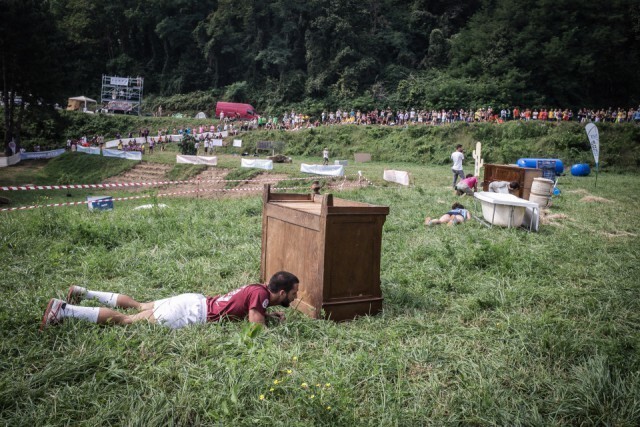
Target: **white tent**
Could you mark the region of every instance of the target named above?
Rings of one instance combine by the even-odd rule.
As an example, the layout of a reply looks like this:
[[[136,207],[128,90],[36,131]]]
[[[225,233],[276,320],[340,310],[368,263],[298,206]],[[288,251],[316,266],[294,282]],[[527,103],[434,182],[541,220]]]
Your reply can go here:
[[[200,112],[194,117],[197,119],[206,119],[207,117],[205,113],[204,112]]]
[[[80,105],[84,102],[84,106],[83,111],[87,111],[87,103],[90,103],[97,104],[97,101],[92,99],[85,96],[80,96],[76,97],[72,97],[68,98],[68,103],[67,110],[76,110],[80,109]]]

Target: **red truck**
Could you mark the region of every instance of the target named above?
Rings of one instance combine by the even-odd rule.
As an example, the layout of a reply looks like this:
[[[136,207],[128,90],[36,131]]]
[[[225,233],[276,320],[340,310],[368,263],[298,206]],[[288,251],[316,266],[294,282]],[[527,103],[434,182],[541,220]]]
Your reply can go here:
[[[217,118],[221,118],[221,113],[223,114],[223,118],[251,120],[259,117],[254,107],[249,104],[240,103],[224,102],[217,102],[216,107],[215,113]]]

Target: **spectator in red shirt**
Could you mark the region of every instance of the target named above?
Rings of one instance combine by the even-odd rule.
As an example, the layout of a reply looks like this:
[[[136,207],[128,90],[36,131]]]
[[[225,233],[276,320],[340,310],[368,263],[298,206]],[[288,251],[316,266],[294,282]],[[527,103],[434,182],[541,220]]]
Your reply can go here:
[[[41,330],[46,326],[61,323],[66,318],[75,318],[99,324],[125,325],[145,320],[151,323],[156,323],[175,329],[190,325],[225,320],[238,320],[246,318],[253,323],[266,324],[266,317],[284,320],[284,313],[278,312],[266,313],[267,307],[279,305],[287,308],[297,295],[299,281],[296,276],[288,272],[282,271],[273,275],[268,284],[250,284],[223,295],[208,297],[201,294],[189,293],[154,301],[141,303],[126,295],[115,293],[89,290],[75,285],[70,287],[65,301],[53,298],[49,302],[41,323]],[[83,299],[92,299],[113,308],[135,309],[139,312],[135,314],[124,314],[110,308],[102,307],[91,307],[79,305]]]

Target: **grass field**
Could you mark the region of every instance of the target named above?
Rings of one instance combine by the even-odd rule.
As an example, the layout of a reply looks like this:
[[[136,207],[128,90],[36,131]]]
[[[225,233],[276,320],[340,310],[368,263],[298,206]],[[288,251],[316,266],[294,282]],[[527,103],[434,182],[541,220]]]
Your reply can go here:
[[[407,426],[428,425],[601,425],[634,426],[640,425],[640,251],[639,230],[640,175],[602,173],[595,188],[594,178],[560,177],[561,194],[549,211],[556,216],[536,234],[519,229],[487,228],[475,220],[456,227],[423,227],[423,218],[445,213],[453,201],[448,167],[374,163],[348,167],[347,173],[362,172],[380,186],[341,192],[337,197],[391,206],[383,232],[381,278],[385,309],[380,315],[343,323],[311,320],[289,309],[287,322],[264,330],[252,330],[246,322],[212,324],[175,331],[141,323],[130,327],[105,327],[70,321],[39,333],[37,328],[49,297],[63,297],[69,284],[129,294],[140,300],[157,299],[183,292],[221,293],[258,279],[261,236],[261,196],[218,200],[162,199],[168,209],[132,210],[147,201],[118,202],[113,212],[89,212],[85,206],[0,213],[1,287],[5,302],[0,307],[0,423],[7,425],[333,425]],[[384,167],[411,171],[416,186],[402,190],[380,180]],[[276,172],[295,172],[297,166],[277,165]],[[220,163],[232,167],[238,158],[224,157]],[[12,179],[0,174],[2,186]],[[462,199],[473,210],[472,200]]]

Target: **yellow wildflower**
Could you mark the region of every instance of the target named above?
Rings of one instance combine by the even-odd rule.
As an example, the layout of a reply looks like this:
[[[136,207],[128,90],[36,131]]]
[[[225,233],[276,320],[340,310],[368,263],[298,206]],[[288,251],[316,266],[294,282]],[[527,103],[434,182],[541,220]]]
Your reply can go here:
[[[289,368],[286,372],[287,374],[291,374],[292,372],[291,368],[290,370]]]
[[[327,406],[326,408],[327,410],[331,410],[331,406]]]
[[[261,401],[265,399],[265,397],[262,393],[259,397],[259,401],[260,399]]]
[[[331,387],[331,384],[330,383],[326,383],[325,386],[327,388]]]
[[[292,360],[295,361],[299,360],[298,359],[297,356],[293,356]]]
[[[280,383],[281,382],[277,379],[276,378],[273,382],[274,385],[276,385]]]
[[[308,388],[308,384],[305,382],[304,381],[301,385],[302,388]]]
[[[275,389],[272,387],[272,389],[271,387],[269,391],[271,392],[274,392]]]
[[[315,397],[315,395],[311,395],[310,398],[310,399],[314,399]]]

